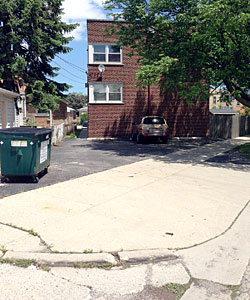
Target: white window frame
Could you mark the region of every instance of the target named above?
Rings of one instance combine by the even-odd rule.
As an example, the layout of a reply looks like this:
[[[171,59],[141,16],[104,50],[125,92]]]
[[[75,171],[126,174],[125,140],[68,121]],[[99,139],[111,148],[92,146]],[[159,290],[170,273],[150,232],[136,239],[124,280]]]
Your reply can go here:
[[[118,65],[122,65],[123,57],[123,50],[121,46],[120,48],[120,61],[118,62],[109,61],[109,46],[117,46],[117,45],[112,43],[108,44],[104,43],[92,43],[94,44],[89,44],[88,48],[89,58],[89,64],[98,64],[96,65],[103,64]],[[95,62],[94,59],[94,46],[96,45],[104,45],[105,47],[105,61],[101,61]]]
[[[120,82],[90,82],[89,85],[89,103],[92,104],[123,104],[123,84]],[[120,86],[121,98],[122,99],[118,101],[116,100],[109,100],[109,85],[111,85],[112,84],[119,84]],[[105,89],[106,93],[106,100],[104,100],[96,101],[94,98],[94,87],[97,85],[102,85],[100,84],[106,85]]]
[[[45,112],[39,112],[39,109],[36,108],[35,111],[35,115],[38,116],[49,116],[49,113]]]

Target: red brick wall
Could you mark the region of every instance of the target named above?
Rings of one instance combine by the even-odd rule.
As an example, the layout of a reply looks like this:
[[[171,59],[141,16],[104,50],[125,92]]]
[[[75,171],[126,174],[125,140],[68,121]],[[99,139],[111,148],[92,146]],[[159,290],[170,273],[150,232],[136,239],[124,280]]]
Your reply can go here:
[[[62,101],[59,101],[59,108],[53,112],[53,119],[58,120],[62,120],[60,119],[67,120],[67,104]]]
[[[36,114],[36,108],[29,105],[27,105],[27,114],[28,118],[31,118],[33,116],[35,119],[35,123],[40,127],[50,127],[49,113],[48,115],[46,115]],[[53,124],[56,125],[63,123],[67,124],[68,123],[67,116],[67,104],[62,101],[59,101],[59,108],[53,112]],[[29,103],[32,101],[28,101]]]
[[[123,82],[123,104],[89,104],[88,108],[89,124],[89,137],[96,137],[129,136],[131,132],[132,123],[137,121],[143,116],[147,114],[148,106],[148,93],[147,89],[143,90],[135,87],[135,72],[138,67],[137,56],[129,57],[126,55],[129,49],[123,46],[123,65],[105,65],[105,71],[100,79],[97,65],[88,64],[88,82],[100,81],[105,82]],[[161,95],[158,85],[151,88],[152,107],[151,114],[161,115],[166,118],[169,126],[171,136],[206,136],[208,132],[209,115],[208,100],[204,102],[195,102],[190,108],[185,102],[172,95]],[[102,31],[106,26],[110,26],[111,22],[89,20],[87,23],[88,35],[88,43],[112,43],[116,42],[116,37],[105,37]]]

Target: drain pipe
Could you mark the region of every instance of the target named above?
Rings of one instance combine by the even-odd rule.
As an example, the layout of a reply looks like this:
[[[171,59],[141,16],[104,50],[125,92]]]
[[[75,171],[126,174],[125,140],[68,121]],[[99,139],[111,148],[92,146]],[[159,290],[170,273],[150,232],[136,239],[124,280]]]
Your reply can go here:
[[[151,88],[149,84],[148,87],[148,110],[147,114],[150,115],[151,115]]]

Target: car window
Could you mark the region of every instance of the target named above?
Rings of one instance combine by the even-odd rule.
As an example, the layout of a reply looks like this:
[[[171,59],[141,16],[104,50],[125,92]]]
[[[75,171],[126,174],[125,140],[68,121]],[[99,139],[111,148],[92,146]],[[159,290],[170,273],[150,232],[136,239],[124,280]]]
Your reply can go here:
[[[146,117],[148,118],[144,118],[143,123],[144,124],[165,124],[165,120],[163,118],[159,117]]]

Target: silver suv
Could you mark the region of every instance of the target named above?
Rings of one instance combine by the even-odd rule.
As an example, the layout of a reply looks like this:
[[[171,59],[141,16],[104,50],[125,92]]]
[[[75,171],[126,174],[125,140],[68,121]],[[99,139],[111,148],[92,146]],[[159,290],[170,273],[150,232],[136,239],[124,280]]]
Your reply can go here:
[[[166,143],[169,135],[167,122],[166,121],[163,117],[157,116],[144,116],[139,124],[133,123],[132,129],[131,140],[136,140],[138,144],[139,143],[144,143],[145,139],[154,138],[161,139],[162,142]]]

